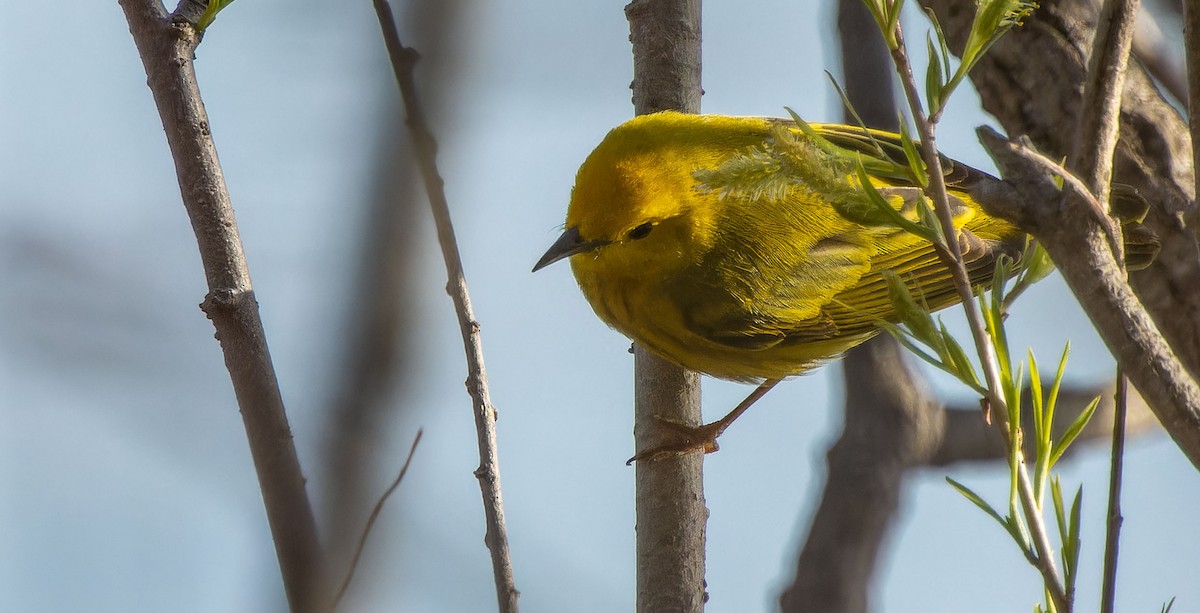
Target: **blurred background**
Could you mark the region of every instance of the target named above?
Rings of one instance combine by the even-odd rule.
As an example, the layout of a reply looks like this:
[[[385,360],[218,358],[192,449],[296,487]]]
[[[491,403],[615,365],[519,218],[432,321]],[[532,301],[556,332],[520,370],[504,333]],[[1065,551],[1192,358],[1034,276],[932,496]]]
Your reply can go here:
[[[61,5],[0,0],[0,450],[0,611],[283,611],[283,592],[243,428],[212,327],[197,307],[207,290],[162,130],[122,12],[114,2]],[[343,610],[487,611],[495,604],[475,470],[478,459],[462,349],[426,204],[411,177],[396,92],[370,2],[243,0],[223,11],[198,51],[199,79],[234,202],[275,364],[324,536],[336,561],[400,466],[418,427],[426,434],[406,479],[383,511]],[[502,481],[517,583],[525,611],[619,611],[633,608],[633,541],[631,365],[627,341],[595,320],[564,264],[530,275],[532,264],[558,235],[576,167],[609,129],[630,116],[631,51],[621,2],[494,2],[398,3],[401,37],[426,57],[417,67],[483,339],[499,430]],[[778,387],[721,439],[723,449],[706,461],[709,532],[709,612],[774,610],[821,486],[824,454],[840,424],[840,368],[835,364]],[[947,473],[997,502],[1007,494],[1007,472],[998,466],[929,471],[913,477],[874,589],[874,609],[889,612],[1030,610],[1040,595],[1039,579],[996,525],[943,482]],[[831,3],[764,1],[707,4],[704,15],[704,110],[708,113],[782,115],[786,104],[811,121],[840,120],[840,103],[822,70],[838,71]],[[1117,605],[1122,611],[1155,611],[1176,596],[1175,611],[1199,611],[1200,478],[1166,436],[1152,432],[1129,443]],[[1022,300],[1010,321],[1013,347],[1031,346],[1046,364],[1072,341],[1071,381],[1088,384],[1111,376],[1112,361],[1060,280],[1053,276]],[[1081,611],[1098,603],[1108,452],[1100,444],[1061,465],[1066,486],[1085,483]],[[990,170],[972,128],[986,121],[970,91],[959,93],[939,131],[943,152]],[[706,415],[718,417],[750,391],[747,386],[705,381]],[[383,226],[404,235],[385,265],[370,248]],[[943,396],[969,402],[967,391],[933,375]],[[384,399],[384,411],[354,412],[358,395]],[[361,357],[380,332],[395,355]],[[1167,39],[1178,43],[1178,25],[1166,24]],[[926,28],[914,10],[909,30]]]

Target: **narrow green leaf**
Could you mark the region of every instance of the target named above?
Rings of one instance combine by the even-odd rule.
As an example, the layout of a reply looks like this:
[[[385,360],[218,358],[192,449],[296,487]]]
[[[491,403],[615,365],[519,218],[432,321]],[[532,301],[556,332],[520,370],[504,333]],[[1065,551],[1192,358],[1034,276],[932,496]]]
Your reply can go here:
[[[899,21],[903,6],[905,0],[893,0],[890,7],[891,11],[888,17],[886,31],[884,32],[885,38],[889,44],[889,48],[894,49],[898,47],[898,43],[896,35],[897,25]]]
[[[1053,420],[1056,409],[1059,394],[1071,348],[1069,339],[1065,344],[1063,352],[1061,356],[1053,383],[1047,399],[1047,405],[1046,409],[1047,417],[1048,431],[1052,429]]]
[[[1033,351],[1030,347],[1027,352],[1028,359],[1030,366],[1029,370],[1030,380],[1031,406],[1037,446],[1040,455],[1044,443],[1048,442],[1049,438],[1044,436],[1047,430],[1044,418],[1044,399],[1039,366]]]
[[[894,271],[887,270],[882,273],[888,288],[888,295],[900,321],[908,327],[909,331],[914,338],[936,350],[940,353],[936,327],[928,308],[918,304],[907,286]]]
[[[1002,517],[999,513],[971,489],[947,476],[946,481],[962,495],[1002,526],[1005,530],[1023,550],[1028,550],[1029,546],[1028,541],[1019,528],[1011,518]]]
[[[901,123],[900,128],[900,132],[901,144],[912,173],[912,177],[915,183],[923,189],[928,186],[929,182],[926,165],[920,153],[919,149],[908,130],[906,123]]]
[[[937,237],[930,229],[903,216],[878,190],[871,181],[871,178],[860,159],[857,169],[857,173],[862,192],[867,198],[867,203],[872,207],[870,212],[863,211],[851,212],[850,215],[859,215],[865,218],[859,222],[877,225],[885,223],[890,223],[926,240],[935,241]],[[846,217],[848,213],[839,208],[839,213]],[[852,221],[857,219],[850,217]]]
[[[233,0],[210,0],[207,6],[197,22],[196,27],[202,31],[206,30],[213,22],[219,12],[233,2]]]
[[[1070,542],[1069,555],[1064,555],[1065,580],[1067,589],[1073,591],[1077,575],[1079,558],[1082,547],[1080,535],[1081,525],[1082,486],[1077,491],[1071,507],[1069,530],[1068,534],[1064,540],[1064,554],[1066,553],[1065,543]]]
[[[957,366],[958,378],[965,383],[978,391],[985,389],[978,376],[973,363],[961,345],[949,332],[939,320],[940,331],[944,342],[944,350],[947,358]]]
[[[1097,396],[1088,405],[1085,409],[1072,423],[1060,439],[1058,443],[1053,446],[1050,463],[1052,467],[1060,459],[1062,455],[1074,441],[1093,416],[1097,408],[1101,398]]]
[[[882,147],[876,138],[872,130],[868,128],[865,122],[854,107],[845,91],[830,72],[826,69],[825,74],[835,89],[845,109],[852,116],[856,123],[873,145],[879,157],[886,157]],[[803,121],[791,108],[785,107],[794,120],[799,125]],[[809,132],[816,132],[809,127]],[[809,126],[806,122],[804,126]]]
[[[936,49],[931,34],[926,34],[929,62],[926,68],[926,77],[925,81],[926,95],[930,115],[935,115],[942,107],[941,95],[943,86],[942,77],[943,69],[940,56]]]

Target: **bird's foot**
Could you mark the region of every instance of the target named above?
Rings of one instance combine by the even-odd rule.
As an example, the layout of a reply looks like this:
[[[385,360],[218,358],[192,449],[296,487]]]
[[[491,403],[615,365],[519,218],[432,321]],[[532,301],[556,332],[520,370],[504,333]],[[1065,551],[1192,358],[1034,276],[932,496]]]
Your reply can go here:
[[[662,441],[648,449],[639,452],[627,461],[627,465],[631,465],[635,462],[658,461],[696,452],[707,454],[720,450],[716,440],[722,434],[729,424],[725,419],[699,426],[693,426],[665,418],[655,416],[656,423],[661,427]]]

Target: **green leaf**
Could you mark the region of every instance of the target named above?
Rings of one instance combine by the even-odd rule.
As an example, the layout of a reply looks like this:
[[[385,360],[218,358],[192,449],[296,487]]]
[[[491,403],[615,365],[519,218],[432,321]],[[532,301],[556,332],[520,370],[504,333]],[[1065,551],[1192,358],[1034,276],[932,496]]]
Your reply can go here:
[[[926,70],[926,78],[925,82],[926,96],[930,110],[930,115],[936,115],[942,107],[941,93],[943,86],[942,76],[943,72],[940,55],[935,49],[932,37],[927,33],[927,45],[929,60]]]
[[[1074,441],[1093,416],[1097,408],[1101,398],[1097,395],[1089,404],[1085,409],[1071,424],[1052,450],[1050,463],[1053,466]]]
[[[949,332],[939,319],[939,330],[943,340],[945,357],[947,361],[955,365],[958,379],[978,391],[982,391],[986,396],[986,389],[981,382],[969,357],[961,345]]]
[[[968,500],[974,504],[1003,527],[1006,531],[1011,532],[1010,525],[1010,521],[1002,516],[976,493],[968,487],[948,476],[944,479],[962,495]]]
[[[826,69],[825,74],[835,89],[845,109],[853,118],[858,126],[874,145],[880,156],[883,156],[882,148],[869,128],[854,107],[845,91],[830,72]],[[784,107],[798,124],[803,121],[791,108]]]
[[[1056,405],[1070,352],[1071,345],[1069,339],[1065,344],[1051,389],[1048,396],[1046,409],[1047,433],[1048,441],[1051,435],[1053,420],[1056,409]]]
[[[895,272],[890,270],[885,270],[882,274],[888,288],[888,295],[901,323],[908,327],[913,337],[936,350],[939,344],[937,340],[937,331],[928,308],[918,304],[909,289]]]
[[[929,180],[925,163],[915,142],[912,138],[905,123],[900,123],[900,135],[901,145],[911,170],[911,176],[915,183],[924,190],[929,184]]]
[[[931,241],[936,240],[936,236],[927,228],[903,216],[879,191],[871,181],[871,177],[862,163],[860,154],[860,161],[857,167],[857,176],[862,193],[866,196],[867,208],[852,206],[858,203],[835,203],[835,209],[843,216],[850,220],[869,225],[881,225],[888,224],[897,226],[915,235]]]
[[[213,22],[219,12],[233,2],[233,0],[209,0],[207,7],[198,20],[196,26],[201,31],[206,30]]]
[[[1073,591],[1077,574],[1079,557],[1082,547],[1080,538],[1081,520],[1082,486],[1077,491],[1071,506],[1069,531],[1063,540],[1063,552],[1065,575],[1066,590]],[[1070,544],[1069,549],[1066,543]]]
[[[1050,439],[1044,437],[1046,430],[1044,407],[1044,399],[1039,367],[1033,350],[1029,349],[1027,353],[1030,366],[1029,370],[1030,378],[1031,406],[1037,446],[1040,455],[1044,443]]]

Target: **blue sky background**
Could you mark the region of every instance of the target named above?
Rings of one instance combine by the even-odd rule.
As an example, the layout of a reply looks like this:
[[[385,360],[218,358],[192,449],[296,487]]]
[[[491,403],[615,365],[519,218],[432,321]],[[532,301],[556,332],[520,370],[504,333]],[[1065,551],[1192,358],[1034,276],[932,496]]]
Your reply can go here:
[[[59,4],[0,1],[0,391],[0,611],[282,611],[282,590],[243,430],[212,327],[196,307],[207,290],[162,133],[123,15],[114,2]],[[440,159],[484,342],[499,427],[502,475],[516,577],[524,611],[630,611],[633,600],[633,471],[623,465],[632,450],[628,342],[596,321],[562,264],[531,276],[528,269],[558,233],[576,167],[607,130],[630,116],[631,59],[621,2],[462,2],[451,105],[429,109],[441,142]],[[370,2],[243,0],[225,11],[199,50],[199,78],[235,206],[279,377],[315,501],[327,487],[320,472],[337,353],[378,140],[396,95]],[[484,611],[495,607],[474,468],[478,462],[461,348],[428,215],[422,216],[414,384],[400,395],[376,473],[380,492],[400,465],[418,426],[426,437],[408,476],[382,517],[345,610]],[[722,438],[722,451],[706,460],[709,537],[709,612],[773,611],[821,487],[824,452],[837,434],[840,370],[835,364],[779,387]],[[1029,611],[1040,595],[1036,576],[997,527],[944,484],[945,470],[913,475],[874,589],[875,611]],[[704,12],[704,111],[712,113],[780,115],[785,104],[811,120],[837,120],[841,112],[822,70],[837,72],[831,3],[766,1],[709,3]],[[1118,610],[1152,612],[1177,595],[1176,611],[1200,611],[1198,475],[1164,435],[1134,440],[1129,451]],[[1110,375],[1113,363],[1060,281],[1052,277],[1024,299],[1011,320],[1014,347],[1032,346],[1046,363],[1072,339],[1071,379],[1087,383]],[[1086,482],[1080,611],[1096,606],[1107,467],[1104,450],[1095,448],[1063,464],[1065,483]],[[943,151],[966,162],[990,168],[971,130],[987,120],[965,90],[952,105],[939,134]],[[1005,472],[998,468],[952,469],[949,474],[997,501],[1006,494]],[[705,381],[707,415],[719,415],[749,392],[744,385]],[[965,391],[936,376],[933,381],[948,397],[967,399]],[[420,49],[422,34],[401,23],[401,34]]]

